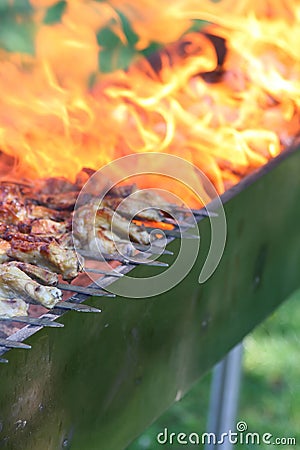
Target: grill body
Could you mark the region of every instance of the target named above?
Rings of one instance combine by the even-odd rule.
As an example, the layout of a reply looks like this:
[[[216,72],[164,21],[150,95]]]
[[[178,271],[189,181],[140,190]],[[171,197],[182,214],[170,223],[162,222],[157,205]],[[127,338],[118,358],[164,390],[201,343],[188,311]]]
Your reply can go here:
[[[207,218],[200,221],[201,248],[196,265],[185,279],[170,291],[154,298],[134,300],[118,297],[114,299],[97,298],[89,299],[89,304],[102,308],[103,314],[78,314],[69,312],[58,319],[66,325],[64,329],[42,329],[26,341],[33,346],[30,351],[10,350],[8,354],[9,364],[0,366],[1,375],[0,396],[1,448],[30,450],[70,448],[74,450],[91,450],[96,449],[115,450],[124,448],[210,368],[296,289],[299,287],[300,243],[299,225],[300,219],[299,199],[300,195],[300,151],[296,149],[288,151],[223,195],[228,228],[227,244],[220,264],[213,276],[203,285],[198,285],[198,276],[210,244],[210,226]],[[146,276],[155,273],[155,268],[139,266],[133,269],[138,276]],[[176,251],[181,242],[175,239],[167,247]]]

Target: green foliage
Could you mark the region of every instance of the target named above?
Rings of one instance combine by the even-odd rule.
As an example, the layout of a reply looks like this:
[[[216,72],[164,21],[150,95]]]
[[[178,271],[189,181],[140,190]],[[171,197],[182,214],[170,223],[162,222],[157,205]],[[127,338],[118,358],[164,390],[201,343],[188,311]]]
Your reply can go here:
[[[0,0],[0,12],[8,12],[16,14],[27,14],[31,13],[33,9],[29,1],[30,0],[12,0],[14,1],[8,0]],[[1,23],[2,21],[2,16],[1,18]]]
[[[162,45],[156,42],[151,42],[149,46],[146,48],[140,51],[140,52],[143,56],[148,57],[152,54],[157,52],[161,49]]]
[[[43,22],[48,25],[54,24],[60,22],[63,15],[67,6],[67,2],[64,0],[60,1],[58,1],[58,2],[47,9]]]
[[[8,0],[0,0],[1,27],[0,28],[0,47],[11,52],[18,52],[30,54],[34,54],[35,48],[34,42],[35,26],[31,18],[32,7],[27,0],[20,0],[12,2]]]
[[[130,22],[124,13],[116,9],[118,19],[113,19],[104,27],[99,30],[96,34],[97,41],[99,46],[98,63],[98,67],[100,72],[108,73],[118,69],[127,69],[136,57],[148,57],[153,53],[159,51],[161,44],[154,41],[150,43],[148,47],[141,50],[136,48],[139,38]],[[34,54],[35,46],[34,42],[36,27],[32,19],[32,15],[33,9],[29,0],[0,0],[1,27],[0,28],[0,46],[6,50],[12,52],[18,52]],[[51,26],[61,21],[68,5],[66,0],[60,0],[46,10],[43,20],[43,23]],[[194,20],[190,31],[200,29],[207,23],[199,20]],[[120,32],[124,36],[121,38],[115,31],[116,27],[120,27]],[[91,80],[95,80],[95,76],[91,74]],[[93,0],[100,2],[109,0]]]
[[[107,73],[117,69],[126,69],[134,58],[138,53],[135,47],[138,41],[138,37],[128,20],[122,12],[116,10],[120,20],[120,25],[114,19],[105,27],[101,28],[97,33],[97,41],[100,47],[99,54],[99,68],[101,72]],[[111,29],[115,25],[117,26],[121,25],[121,32],[123,33],[126,40],[124,41]]]
[[[117,10],[118,15],[119,15],[123,30],[124,34],[125,35],[129,46],[134,47],[137,43],[139,39],[138,36],[133,29],[130,23],[126,17],[122,12]]]
[[[190,32],[194,32],[202,30],[204,28],[210,24],[210,22],[203,20],[198,19],[194,19],[192,23],[192,25],[189,30]]]

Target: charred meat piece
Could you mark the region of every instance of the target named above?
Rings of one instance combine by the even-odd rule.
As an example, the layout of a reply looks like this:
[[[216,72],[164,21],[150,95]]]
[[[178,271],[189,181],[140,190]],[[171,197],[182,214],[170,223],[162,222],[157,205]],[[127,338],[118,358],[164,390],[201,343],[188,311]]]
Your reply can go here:
[[[82,262],[78,257],[75,251],[71,249],[62,247],[59,243],[54,240],[47,242],[39,241],[32,239],[30,240],[25,234],[23,238],[17,237],[19,238],[13,237],[10,241],[10,250],[8,251],[8,255],[11,259],[33,264],[37,265],[61,274],[65,280],[71,280],[75,278],[82,269]]]
[[[98,207],[98,201],[93,201],[88,204],[81,207],[77,209],[73,214],[73,234],[78,244],[84,247],[89,244],[95,235],[95,225],[94,227],[95,218]]]
[[[1,182],[0,185],[0,203],[11,202],[15,201],[15,199],[22,199],[22,193],[19,185],[14,183],[6,182]]]
[[[55,235],[64,233],[68,231],[69,231],[70,226],[69,226],[64,222],[56,222],[52,220],[48,219],[36,219],[38,220],[34,220],[31,224],[31,233],[37,235],[51,235],[54,237]]]
[[[0,269],[0,297],[9,299],[13,299],[17,297],[21,298],[26,301],[38,303],[47,308],[53,308],[62,298],[62,292],[58,289],[54,287],[43,286],[31,279],[31,278],[18,268],[10,265],[1,264]]]
[[[147,207],[155,207],[159,208],[165,206],[170,206],[170,207],[175,206],[177,205],[174,205],[168,204],[168,201],[158,194],[151,190],[136,190],[133,197],[136,201],[140,201],[143,202],[149,206]]]
[[[102,253],[115,254],[119,253],[125,256],[132,256],[134,249],[131,243],[127,242],[121,241],[119,237],[111,233],[106,230],[97,230],[97,235],[92,239],[84,249],[90,252],[94,257],[98,254],[100,258]]]
[[[95,220],[95,224],[97,227],[109,230],[122,237],[128,238],[128,236],[134,241],[141,244],[146,244],[146,245],[150,243],[150,236],[148,232],[142,229],[133,223],[131,223],[117,213],[106,207],[102,207],[97,210]]]
[[[103,200],[101,205],[106,206],[115,211],[118,207],[118,213],[124,216],[133,218],[137,215],[142,219],[153,221],[160,222],[163,216],[157,209],[152,208],[145,202],[141,200],[136,199],[133,197],[129,197],[125,199],[118,197],[110,197],[106,196]],[[122,203],[123,199],[125,201]]]
[[[0,264],[1,264],[9,260],[8,253],[10,249],[10,243],[2,239],[0,239]]]
[[[106,194],[109,196],[118,197],[122,197],[124,198],[128,196],[134,192],[137,188],[135,184],[130,184],[132,185],[127,185],[115,186],[109,190],[110,191]]]
[[[45,194],[46,195],[54,195],[68,192],[72,191],[77,190],[77,189],[76,185],[75,185],[65,178],[61,177],[52,177],[41,180],[40,179],[38,183],[35,184],[39,185],[37,192],[35,192],[37,198],[41,195]]]
[[[42,284],[49,286],[56,286],[59,280],[58,279],[58,275],[55,273],[49,270],[39,267],[35,266],[31,264],[17,261],[12,261],[6,264],[10,266],[16,267],[21,270],[25,273],[31,278]]]
[[[47,208],[44,206],[36,205],[32,203],[25,203],[17,197],[12,200],[7,200],[0,203],[0,221],[7,225],[11,225],[28,224],[32,220],[41,218],[44,219],[49,219],[57,221],[62,221],[67,218],[66,214],[60,211],[56,211],[52,209]]]
[[[56,211],[55,209],[51,209],[45,206],[38,205],[31,203],[30,203],[26,205],[27,210],[28,218],[33,220],[36,219],[48,219],[60,222],[67,219],[69,215],[68,213],[61,211]]]
[[[16,225],[21,222],[27,222],[27,213],[23,196],[21,189],[17,184],[1,183],[0,186],[0,221],[8,225]]]
[[[0,297],[0,316],[8,318],[18,316],[26,316],[27,314],[28,309],[29,305],[21,299],[17,298],[15,298],[9,299]]]
[[[143,230],[123,217],[106,207],[98,207],[98,201],[95,201],[78,209],[74,214],[73,227],[74,237],[84,245],[91,241],[95,236],[95,230],[99,230],[101,229],[110,231],[119,236],[127,238],[129,237],[136,242],[143,244],[149,244],[150,240],[150,236],[147,231]]]
[[[78,195],[78,191],[68,191],[70,192],[66,192],[55,194],[56,195],[50,194],[44,194],[39,196],[38,199],[38,203],[41,205],[47,206],[49,208],[54,209],[59,211],[62,210],[69,210],[69,211],[73,209],[77,199]]]

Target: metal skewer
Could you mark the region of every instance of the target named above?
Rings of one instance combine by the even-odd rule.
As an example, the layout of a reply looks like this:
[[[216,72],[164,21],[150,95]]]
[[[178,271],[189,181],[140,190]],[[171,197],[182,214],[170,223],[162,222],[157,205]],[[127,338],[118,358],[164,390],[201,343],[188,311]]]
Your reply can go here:
[[[199,236],[190,234],[186,232],[186,229],[183,234],[180,231],[176,230],[166,230],[160,229],[153,227],[144,226],[144,229],[149,232],[154,231],[154,230],[158,232],[155,234],[163,234],[168,237],[172,237],[184,239],[199,239]]]
[[[56,305],[55,305],[54,309],[59,308],[57,309],[71,310],[79,312],[86,312],[90,313],[91,312],[96,313],[100,313],[101,311],[100,309],[92,307],[91,306],[79,303],[75,303],[64,301],[65,302],[61,302]]]
[[[85,267],[84,270],[84,271],[92,273],[100,274],[105,276],[109,276],[119,278],[123,277],[125,275],[122,273],[116,272],[112,270],[111,272],[98,269],[89,268]]]
[[[122,263],[126,265],[144,265],[158,267],[169,267],[169,265],[170,264],[159,261],[146,261],[148,260],[142,261],[132,260],[132,261],[127,258],[122,257],[122,256],[104,253],[102,253],[98,255],[84,250],[80,250],[80,253],[83,257],[98,261],[116,261]]]
[[[31,349],[31,346],[24,343],[7,339],[0,338],[0,347],[12,348],[25,349]]]
[[[171,251],[166,249],[162,249],[161,247],[153,245],[150,248],[150,244],[148,245],[141,244],[126,240],[119,240],[115,242],[117,243],[116,244],[120,243],[124,243],[126,244],[131,243],[137,251],[138,250],[139,250],[143,252],[147,251],[148,246],[149,248],[149,249],[153,250],[153,254],[173,255],[175,254]],[[143,227],[144,229],[144,224]]]
[[[166,249],[165,248],[162,252],[162,248],[158,246],[149,246],[141,244],[132,243],[133,246],[138,250],[139,250],[143,252],[147,252],[148,247],[150,251],[150,248],[153,252],[153,254],[158,254],[169,255],[173,256],[174,254],[175,253],[171,251]]]
[[[163,223],[169,224],[174,226],[178,228],[179,226],[187,228],[191,227],[191,224],[188,222],[180,220],[181,221],[176,221],[175,219],[167,217],[165,217],[160,221]],[[159,228],[159,227],[160,226],[156,227]]]
[[[6,317],[0,316],[0,321],[15,322],[25,323],[29,325],[38,326],[52,327],[56,328],[63,327],[65,325],[58,322],[52,321],[48,319],[42,318],[37,318],[24,316],[20,316]]]
[[[140,260],[141,261],[136,260],[132,260],[122,257],[118,255],[114,255],[103,253],[100,255],[106,260],[108,260],[117,261],[127,265],[144,265],[158,267],[169,267],[169,265],[170,264],[159,261],[150,261],[144,260],[146,261]]]
[[[193,209],[188,209],[183,207],[175,206],[175,207],[171,209],[171,210],[181,213],[189,214],[191,213],[195,216],[213,217],[217,217],[219,215],[216,213],[211,211],[207,211],[205,208],[199,209],[201,210]]]
[[[100,289],[94,288],[85,287],[74,285],[59,283],[55,286],[62,290],[79,293],[82,294],[90,296],[96,296],[115,297],[115,294],[112,294],[106,291]],[[56,307],[60,305],[62,303],[57,303]]]

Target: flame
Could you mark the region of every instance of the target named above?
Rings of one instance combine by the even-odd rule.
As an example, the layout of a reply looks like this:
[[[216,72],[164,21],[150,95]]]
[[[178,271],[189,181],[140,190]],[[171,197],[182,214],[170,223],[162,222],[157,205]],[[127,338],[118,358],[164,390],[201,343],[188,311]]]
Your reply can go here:
[[[154,0],[97,2],[93,1],[69,0],[60,22],[46,25],[42,19],[47,8],[56,2],[49,0],[32,0],[36,27],[35,56],[3,51],[0,54],[0,148],[4,155],[13,157],[13,173],[31,178],[55,176],[65,176],[72,180],[83,166],[97,169],[118,157],[133,153],[158,151],[178,155],[192,162],[206,173],[220,193],[237,182],[244,176],[277,155],[293,142],[299,130],[300,87],[300,54],[297,47],[300,37],[300,6],[296,0],[264,0],[260,2],[224,0],[218,2],[187,0],[175,0],[162,5],[162,1]],[[128,44],[117,10],[123,12],[138,37],[134,48],[140,52],[155,41],[164,47],[153,59],[139,56],[127,70],[119,69],[106,74],[98,72],[99,55],[106,50],[97,42],[97,31],[109,26],[120,43]],[[211,38],[206,34],[193,31],[191,27],[195,20],[205,20],[211,22],[204,31],[224,39],[227,51],[225,61],[221,65]],[[213,83],[208,81],[210,71],[218,77]],[[93,73],[95,78],[93,88],[88,86]]]

